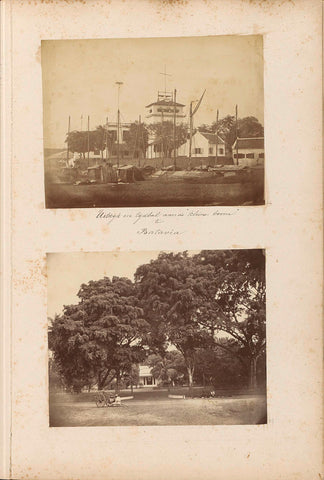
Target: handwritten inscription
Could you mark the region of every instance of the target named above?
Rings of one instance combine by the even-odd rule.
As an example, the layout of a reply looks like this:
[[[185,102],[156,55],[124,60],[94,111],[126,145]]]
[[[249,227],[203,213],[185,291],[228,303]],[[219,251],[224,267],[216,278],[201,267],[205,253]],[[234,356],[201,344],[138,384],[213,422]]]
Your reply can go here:
[[[156,229],[151,229],[144,227],[137,231],[137,234],[144,235],[180,235],[184,233],[183,231],[176,230],[172,229],[168,230]]]
[[[155,225],[162,224],[171,220],[183,218],[208,218],[217,216],[221,216],[223,217],[235,215],[239,209],[222,210],[216,209],[203,210],[198,208],[187,208],[185,209],[177,210],[172,212],[159,210],[126,212],[120,211],[113,211],[101,209],[97,212],[96,217],[97,219],[102,220],[109,224],[120,221],[128,221],[134,225],[140,226],[136,233],[140,235],[181,235],[186,232],[176,228],[163,228],[163,226],[156,228]]]

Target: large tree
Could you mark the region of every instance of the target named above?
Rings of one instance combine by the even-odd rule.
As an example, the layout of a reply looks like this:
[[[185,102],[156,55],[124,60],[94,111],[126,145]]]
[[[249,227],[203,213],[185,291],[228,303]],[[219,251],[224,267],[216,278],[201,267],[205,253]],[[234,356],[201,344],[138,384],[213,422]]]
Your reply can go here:
[[[226,251],[202,251],[195,259],[205,265],[211,265],[215,268],[214,278],[208,288],[206,301],[199,308],[198,321],[203,328],[210,332],[216,345],[230,352],[242,361],[247,362],[250,372],[250,387],[254,389],[257,385],[257,363],[260,358],[265,355],[266,339],[266,332],[265,299],[266,295],[265,276],[265,259],[263,250],[230,250]],[[224,338],[219,336],[219,332],[223,332],[231,341],[224,342]]]
[[[165,355],[156,354],[152,354],[147,358],[146,363],[151,367],[152,375],[162,383],[166,383],[168,387],[173,386],[185,377],[186,369],[183,357],[180,352],[176,350],[172,350],[165,353]]]
[[[147,148],[148,144],[148,130],[145,124],[139,122],[135,122],[130,125],[128,132],[125,132],[125,139],[127,147],[129,150],[132,157],[137,158],[145,158]]]
[[[139,304],[134,285],[130,279],[114,277],[110,280],[106,277],[100,280],[81,285],[78,296],[80,300],[78,304],[64,307],[63,314],[56,317],[53,322],[50,337],[50,348],[54,353],[54,358],[67,384],[73,386],[75,382],[83,386],[88,384],[90,377],[95,377],[98,388],[102,389],[107,381],[111,376],[116,378],[116,388],[118,392],[121,376],[131,373],[132,365],[143,360],[145,355],[141,334],[145,334],[148,325],[143,318],[143,312]]]
[[[193,377],[195,368],[196,354],[197,350],[206,346],[210,343],[210,335],[197,321],[197,309],[200,304],[201,295],[210,279],[210,274],[214,268],[209,265],[197,264],[193,258],[189,257],[187,253],[161,253],[157,259],[139,267],[136,272],[135,277],[146,318],[152,327],[151,333],[152,337],[157,331],[160,344],[167,343],[174,345],[183,356],[188,374],[189,392],[192,393]]]
[[[203,131],[207,131],[211,133],[217,132],[220,137],[224,139],[226,146],[226,150],[231,153],[233,145],[235,141],[237,136],[242,138],[259,137],[263,137],[264,133],[264,129],[262,125],[257,118],[251,116],[239,118],[237,124],[237,130],[236,125],[235,117],[231,115],[228,115],[223,118],[218,121],[219,122],[214,122],[210,125],[201,125],[197,130]]]
[[[97,151],[101,152],[102,157],[103,156],[103,152],[107,147],[111,150],[113,142],[111,134],[102,126],[98,126],[95,130],[87,131],[72,131],[67,133],[65,142],[68,144],[69,151],[78,153],[84,157],[87,152],[92,152]]]
[[[174,126],[172,121],[164,121],[155,123],[149,126],[150,130],[154,135],[155,139],[159,143],[163,156],[167,157],[171,157],[175,146],[177,148],[186,142],[188,135],[188,128],[186,124],[182,123],[176,125],[175,130],[175,136],[174,133]]]

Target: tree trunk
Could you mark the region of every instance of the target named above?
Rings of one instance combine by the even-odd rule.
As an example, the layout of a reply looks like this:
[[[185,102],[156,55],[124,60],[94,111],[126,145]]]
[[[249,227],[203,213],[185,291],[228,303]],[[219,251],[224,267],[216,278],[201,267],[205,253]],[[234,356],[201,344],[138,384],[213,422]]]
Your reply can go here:
[[[256,389],[257,385],[257,358],[253,357],[250,361],[250,388],[254,390]]]
[[[187,366],[188,377],[189,393],[189,397],[192,397],[193,393],[193,374],[194,368],[191,366]]]
[[[97,384],[98,390],[101,390],[102,389],[101,376],[100,372],[98,372],[97,379]]]
[[[120,374],[119,370],[116,374],[116,386],[115,390],[116,394],[119,394],[120,388]]]

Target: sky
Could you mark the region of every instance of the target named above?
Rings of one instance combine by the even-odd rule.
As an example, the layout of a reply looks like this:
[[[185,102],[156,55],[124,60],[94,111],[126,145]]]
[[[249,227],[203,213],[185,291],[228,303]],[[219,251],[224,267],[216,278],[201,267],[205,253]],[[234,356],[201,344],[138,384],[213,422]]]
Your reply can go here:
[[[81,115],[83,115],[83,129],[86,129],[87,116],[90,115],[90,130],[105,123],[106,117],[114,123],[117,119],[117,82],[124,82],[120,89],[120,108],[122,122],[134,122],[141,114],[141,120],[145,121],[145,106],[157,100],[157,91],[177,89],[177,101],[186,105],[184,113],[188,113],[190,101],[199,99],[206,88],[206,94],[194,119],[195,125],[213,123],[218,108],[220,119],[228,114],[235,114],[235,105],[238,104],[238,115],[241,117],[253,115],[263,124],[263,49],[262,36],[257,35],[237,36],[182,37],[174,38],[118,39],[73,40],[42,40],[42,52],[44,143],[45,148],[64,148],[64,141],[68,126],[68,116],[71,115],[71,130],[81,130]],[[171,76],[160,75],[165,69]]]
[[[63,306],[79,302],[77,295],[82,283],[87,283],[91,280],[99,280],[106,276],[112,278],[113,276],[126,277],[134,281],[134,274],[138,266],[150,262],[150,260],[157,258],[161,250],[157,251],[136,251],[120,252],[116,251],[112,252],[88,252],[48,253],[47,258],[48,300],[48,315],[51,319],[57,314],[61,313]],[[198,251],[190,251],[189,254],[193,254],[198,253]]]

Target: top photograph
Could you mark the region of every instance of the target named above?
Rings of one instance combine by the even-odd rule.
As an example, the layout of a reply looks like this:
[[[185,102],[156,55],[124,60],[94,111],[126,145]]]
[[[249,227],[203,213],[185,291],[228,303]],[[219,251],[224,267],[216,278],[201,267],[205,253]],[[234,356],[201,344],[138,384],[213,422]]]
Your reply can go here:
[[[43,40],[41,50],[43,102],[44,175],[46,208],[213,206],[264,205],[264,169],[265,157],[264,134],[263,40],[261,35],[226,36],[69,40]]]

